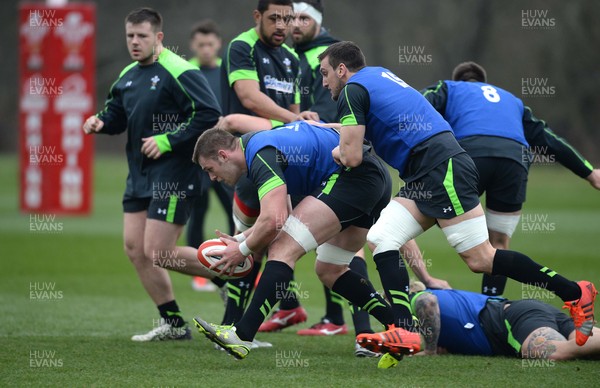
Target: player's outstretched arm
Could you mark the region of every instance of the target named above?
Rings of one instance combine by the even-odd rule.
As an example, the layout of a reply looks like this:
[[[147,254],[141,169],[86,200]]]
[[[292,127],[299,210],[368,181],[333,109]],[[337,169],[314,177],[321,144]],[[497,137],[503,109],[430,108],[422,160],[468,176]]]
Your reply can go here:
[[[529,107],[525,106],[523,113],[523,127],[525,137],[530,146],[535,147],[535,152],[547,155],[554,155],[557,161],[577,175],[586,179],[592,174],[594,170],[591,164],[573,147],[565,140],[557,135],[547,126],[546,122],[535,117]],[[595,174],[591,177],[594,182],[588,179],[593,186],[598,189],[599,187],[595,185],[597,175]]]
[[[428,272],[421,252],[415,240],[414,239],[409,241],[400,248],[400,252],[403,257],[419,280],[424,283],[427,288],[438,289],[451,289],[451,287],[447,281],[432,277]]]
[[[237,133],[244,134],[255,131],[272,129],[273,126],[271,120],[265,118],[242,114],[232,114],[221,117],[215,127],[232,133]]]

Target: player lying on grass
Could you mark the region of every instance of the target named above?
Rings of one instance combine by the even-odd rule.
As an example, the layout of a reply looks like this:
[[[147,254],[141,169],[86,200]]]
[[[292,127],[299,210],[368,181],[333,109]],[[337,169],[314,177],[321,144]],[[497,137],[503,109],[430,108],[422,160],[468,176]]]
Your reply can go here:
[[[330,89],[333,98],[338,100],[338,113],[342,126],[339,146],[332,153],[334,160],[348,168],[355,168],[362,163],[362,147],[365,139],[371,142],[377,155],[397,170],[406,184],[383,211],[377,222],[369,231],[368,240],[375,245],[374,259],[382,276],[382,284],[396,314],[395,323],[400,326],[385,333],[359,336],[358,340],[374,351],[382,353],[399,345],[397,338],[410,337],[413,324],[412,315],[407,303],[409,279],[406,267],[400,265],[399,247],[418,236],[436,224],[440,226],[450,244],[473,272],[507,276],[522,283],[540,285],[553,292],[565,302],[575,323],[577,344],[582,346],[592,334],[594,303],[597,291],[590,281],[574,282],[535,262],[524,254],[514,251],[495,249],[490,243],[484,214],[477,191],[478,173],[472,160],[456,141],[450,126],[423,96],[387,69],[380,67],[367,67],[364,56],[359,47],[351,42],[340,42],[332,45],[319,56],[324,86]],[[425,126],[411,126],[415,119],[424,122]]]
[[[157,11],[147,8],[133,10],[127,17],[125,23],[127,47],[133,63],[124,69],[112,86],[103,110],[87,119],[83,127],[83,132],[114,135],[127,132],[126,150],[129,169],[123,201],[124,223],[124,250],[135,268],[142,284],[159,311],[162,323],[146,334],[133,336],[133,341],[147,341],[177,339],[191,339],[191,334],[175,300],[170,278],[166,268],[193,275],[213,278],[197,261],[197,249],[193,247],[177,247],[176,243],[188,218],[194,199],[201,191],[200,175],[191,158],[195,141],[201,132],[213,127],[220,115],[220,108],[207,82],[198,69],[163,46],[162,17]]]
[[[487,83],[486,70],[475,62],[465,62],[456,66],[452,73],[452,80],[442,80],[421,92],[424,96],[451,126],[459,145],[471,156],[479,174],[477,190],[479,195],[486,193],[486,222],[492,247],[508,250],[510,239],[518,224],[525,199],[529,165],[539,157],[532,154],[531,150],[540,155],[548,155],[580,177],[587,179],[594,188],[600,189],[600,169],[594,169],[572,146],[552,132],[545,122],[535,117],[532,112],[519,98],[497,86]],[[483,275],[482,293],[489,295],[503,295],[507,278],[503,276]]]
[[[348,269],[348,265],[358,250],[364,245],[368,229],[378,217],[379,210],[389,201],[391,182],[387,169],[378,159],[365,151],[362,164],[358,168],[342,169],[331,159],[331,151],[339,141],[339,134],[332,129],[312,125],[305,122],[293,122],[276,130],[256,132],[237,138],[225,131],[212,129],[201,135],[196,145],[193,160],[201,165],[211,178],[234,184],[245,174],[254,184],[260,199],[260,213],[254,226],[244,233],[242,238],[226,240],[227,247],[214,267],[222,266],[224,272],[237,265],[251,252],[268,248],[268,260],[249,306],[241,319],[233,326],[209,324],[200,318],[194,319],[200,332],[238,358],[245,358],[249,352],[249,343],[289,285],[296,261],[307,252],[317,249],[315,271],[323,284],[372,315],[388,328],[393,327],[394,317],[389,305],[374,289],[370,281]],[[417,352],[420,345],[419,335],[413,332],[411,337],[393,350],[397,352]],[[292,211],[288,214],[287,195],[304,197]]]
[[[422,283],[414,282],[411,286],[411,292],[415,293],[411,300],[412,309],[421,326],[419,331],[423,338],[423,351],[418,354],[431,355],[445,352],[457,354],[491,356],[489,355],[517,356],[523,358],[565,360],[579,358],[600,358],[600,328],[594,326],[593,331],[596,336],[591,338],[582,346],[578,346],[575,339],[576,335],[573,321],[559,309],[538,300],[529,299],[521,300],[509,300],[461,290],[426,290]]]

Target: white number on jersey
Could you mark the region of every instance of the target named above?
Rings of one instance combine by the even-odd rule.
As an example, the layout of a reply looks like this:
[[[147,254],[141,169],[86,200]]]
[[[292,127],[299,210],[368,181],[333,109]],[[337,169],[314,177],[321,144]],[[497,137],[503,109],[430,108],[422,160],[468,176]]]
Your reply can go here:
[[[409,85],[401,79],[394,74],[390,72],[383,72],[382,71],[381,76],[390,80],[403,87],[404,88],[409,87]]]
[[[493,103],[496,103],[500,101],[500,97],[495,88],[491,86],[487,85],[481,87],[484,97],[489,101]]]

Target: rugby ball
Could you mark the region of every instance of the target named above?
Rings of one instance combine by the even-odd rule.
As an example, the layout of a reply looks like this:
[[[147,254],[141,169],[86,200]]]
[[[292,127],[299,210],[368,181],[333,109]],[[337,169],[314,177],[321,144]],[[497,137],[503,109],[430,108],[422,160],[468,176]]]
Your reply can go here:
[[[215,275],[223,279],[232,279],[244,277],[251,272],[254,264],[252,256],[248,256],[245,260],[236,267],[232,275],[228,273],[220,275],[218,271],[210,270],[210,267],[221,259],[219,252],[221,252],[226,248],[226,244],[219,239],[211,239],[202,243],[198,249],[197,254],[198,259],[204,267]],[[212,253],[212,255],[207,255],[208,251]]]

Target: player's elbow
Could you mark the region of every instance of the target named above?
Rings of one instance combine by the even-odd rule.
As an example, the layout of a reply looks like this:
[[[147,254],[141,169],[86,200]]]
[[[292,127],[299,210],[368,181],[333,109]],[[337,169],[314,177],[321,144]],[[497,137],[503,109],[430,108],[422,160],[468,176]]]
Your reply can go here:
[[[343,165],[350,168],[354,168],[358,166],[362,163],[362,154],[351,154],[346,156],[342,156],[341,160]]]

